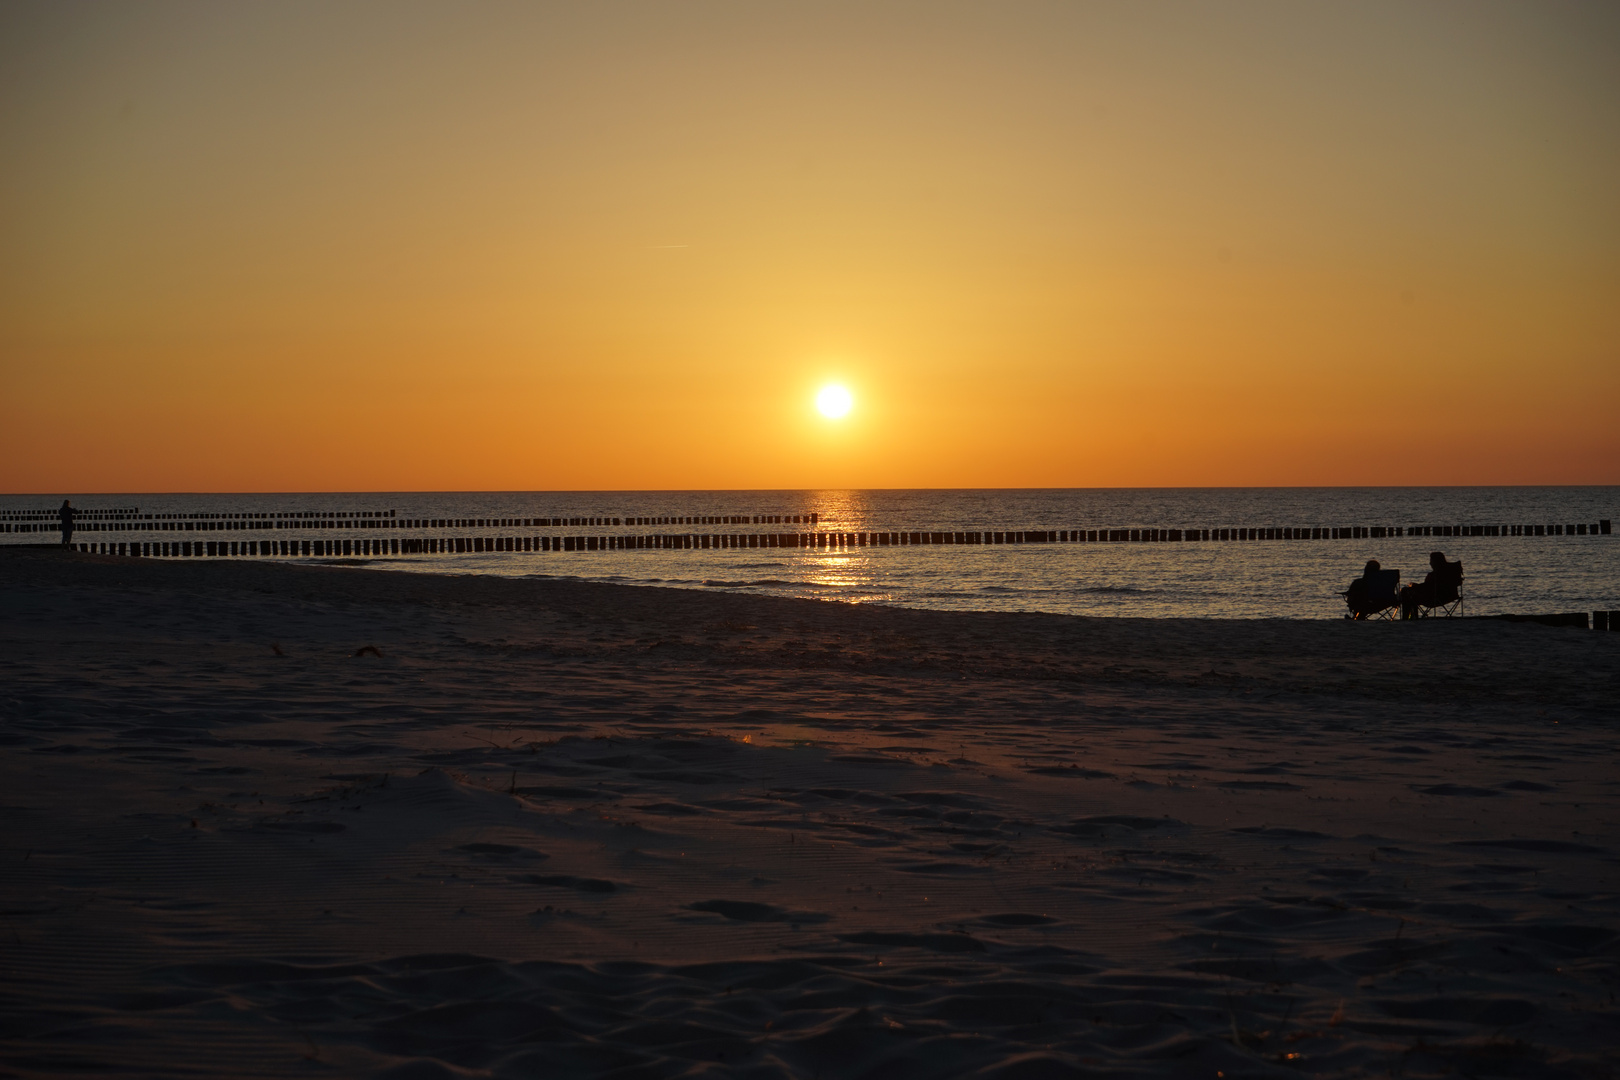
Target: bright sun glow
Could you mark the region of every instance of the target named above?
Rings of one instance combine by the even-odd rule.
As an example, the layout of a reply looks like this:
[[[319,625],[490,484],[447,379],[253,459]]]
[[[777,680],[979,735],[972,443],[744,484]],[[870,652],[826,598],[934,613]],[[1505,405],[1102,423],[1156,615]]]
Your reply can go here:
[[[850,412],[853,405],[853,398],[849,390],[840,385],[832,384],[821,389],[816,396],[816,407],[825,416],[831,419],[840,419]]]

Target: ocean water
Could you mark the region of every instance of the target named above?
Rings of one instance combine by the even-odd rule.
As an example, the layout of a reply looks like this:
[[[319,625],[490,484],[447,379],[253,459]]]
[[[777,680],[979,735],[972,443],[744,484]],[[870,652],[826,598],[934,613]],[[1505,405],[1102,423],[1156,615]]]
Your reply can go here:
[[[333,560],[401,571],[554,577],[946,609],[1046,612],[1120,616],[1341,618],[1344,608],[1338,593],[1370,557],[1419,581],[1433,548],[1464,561],[1466,613],[1620,610],[1620,535],[1271,541],[864,547],[841,549],[710,549],[409,555]],[[850,532],[1459,525],[1584,524],[1620,517],[1620,487],[1506,487],[1490,488],[1105,489],[409,493],[68,495],[83,509],[136,508],[143,514],[242,515],[300,511],[393,511],[399,519],[740,517],[819,514],[819,530]],[[810,531],[810,525],[685,525],[387,530],[389,538],[458,535],[581,535]],[[377,531],[233,532],[230,539],[379,536]],[[62,496],[0,496],[0,513],[59,505]],[[178,539],[161,533],[122,532],[76,539]],[[37,542],[50,536],[0,536],[0,542]]]

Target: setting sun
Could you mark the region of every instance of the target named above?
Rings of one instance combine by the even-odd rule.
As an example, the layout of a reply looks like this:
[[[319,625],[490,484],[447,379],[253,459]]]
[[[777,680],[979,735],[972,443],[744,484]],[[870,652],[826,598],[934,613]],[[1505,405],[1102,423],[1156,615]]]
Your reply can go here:
[[[840,385],[832,384],[821,389],[816,396],[816,407],[821,414],[830,419],[840,419],[849,413],[853,405],[853,397],[848,389]]]

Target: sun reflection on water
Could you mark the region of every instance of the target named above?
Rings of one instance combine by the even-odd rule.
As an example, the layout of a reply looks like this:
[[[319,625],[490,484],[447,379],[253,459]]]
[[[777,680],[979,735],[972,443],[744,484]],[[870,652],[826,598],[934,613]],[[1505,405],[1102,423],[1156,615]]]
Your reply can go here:
[[[828,597],[852,603],[884,602],[890,599],[888,590],[877,588],[880,578],[873,565],[873,560],[865,552],[855,551],[811,555],[800,564],[803,569],[803,579],[811,588],[828,590]]]

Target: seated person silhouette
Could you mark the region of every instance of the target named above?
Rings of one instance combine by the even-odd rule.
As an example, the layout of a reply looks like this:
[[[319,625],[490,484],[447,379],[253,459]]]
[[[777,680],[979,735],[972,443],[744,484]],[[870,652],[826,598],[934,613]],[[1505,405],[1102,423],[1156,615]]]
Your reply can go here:
[[[1348,618],[1357,619],[1366,619],[1393,606],[1396,601],[1395,588],[1399,575],[1398,571],[1383,571],[1380,562],[1376,559],[1367,561],[1364,569],[1363,576],[1352,581],[1343,593],[1350,611]]]
[[[1449,604],[1458,599],[1463,578],[1461,561],[1448,562],[1441,551],[1433,551],[1430,556],[1431,569],[1422,583],[1407,586],[1402,589],[1400,595],[1403,619],[1417,619],[1419,608],[1432,608]]]

